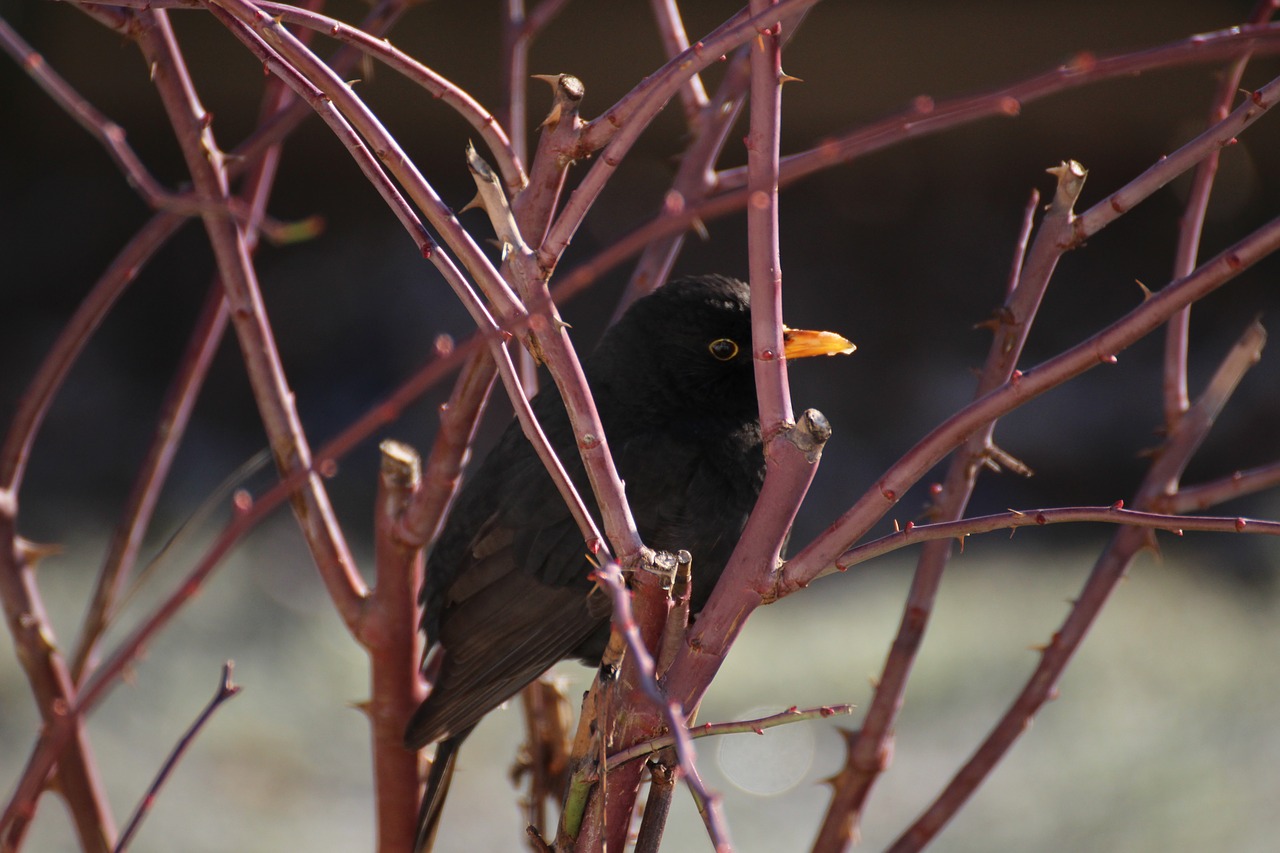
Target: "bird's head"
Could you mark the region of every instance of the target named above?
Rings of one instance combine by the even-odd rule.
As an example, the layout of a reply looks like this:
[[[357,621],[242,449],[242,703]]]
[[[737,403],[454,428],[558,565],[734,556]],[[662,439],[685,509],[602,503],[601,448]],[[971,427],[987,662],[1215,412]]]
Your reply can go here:
[[[670,411],[748,418],[757,411],[752,354],[749,287],[743,282],[727,276],[706,275],[674,280],[634,303],[602,340],[593,357],[591,365],[596,381],[606,382],[628,399],[644,401]],[[836,334],[787,329],[785,347],[787,358],[852,351],[854,345]]]

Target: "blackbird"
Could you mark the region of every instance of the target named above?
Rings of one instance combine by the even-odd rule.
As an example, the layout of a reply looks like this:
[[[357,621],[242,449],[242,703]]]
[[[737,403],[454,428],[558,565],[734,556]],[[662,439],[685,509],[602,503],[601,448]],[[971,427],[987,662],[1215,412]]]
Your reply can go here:
[[[409,721],[404,741],[411,750],[439,741],[420,817],[418,850],[431,841],[460,743],[481,718],[565,657],[598,665],[609,635],[610,600],[589,578],[591,567],[582,535],[518,422],[513,422],[464,487],[430,555],[420,601],[424,608],[422,624],[435,673],[430,693]],[[674,280],[634,303],[607,333],[583,366],[641,537],[647,546],[662,551],[688,550],[693,557],[691,609],[695,614],[705,603],[731,555],[759,493],[765,472],[754,382],[748,286],[728,276],[709,275]],[[561,396],[553,385],[531,401],[546,436],[593,514],[597,512]],[[786,330],[787,358],[852,351],[850,342],[833,333]]]

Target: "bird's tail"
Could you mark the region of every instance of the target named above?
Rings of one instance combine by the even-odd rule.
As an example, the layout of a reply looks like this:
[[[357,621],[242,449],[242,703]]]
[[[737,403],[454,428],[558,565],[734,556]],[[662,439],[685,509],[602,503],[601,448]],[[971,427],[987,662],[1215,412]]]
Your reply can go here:
[[[455,767],[457,755],[463,740],[470,733],[469,729],[461,734],[445,739],[437,745],[435,756],[428,774],[425,790],[419,812],[417,832],[414,849],[415,853],[429,853],[433,846],[444,804]]]

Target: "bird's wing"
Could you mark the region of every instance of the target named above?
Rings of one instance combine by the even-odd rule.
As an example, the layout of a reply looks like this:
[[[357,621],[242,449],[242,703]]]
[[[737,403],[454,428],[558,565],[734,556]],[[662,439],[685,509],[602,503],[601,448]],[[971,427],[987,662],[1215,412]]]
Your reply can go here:
[[[466,729],[560,660],[569,657],[607,622],[610,610],[606,595],[593,589],[585,541],[546,471],[517,426],[513,425],[470,480],[429,560],[424,595],[424,624],[429,640],[442,646],[442,660],[431,693],[412,719],[406,741],[420,746]],[[563,450],[567,421],[562,410],[549,409],[545,394],[536,401],[540,421],[580,489],[586,488],[585,475],[571,443]]]
[[[442,620],[439,641],[445,652],[438,677],[428,697],[410,722],[407,742],[415,748],[464,730],[569,654],[608,619],[610,605],[604,593],[574,586],[551,586],[518,569],[507,552],[490,556],[480,568],[490,582],[470,585],[449,606],[447,618]]]

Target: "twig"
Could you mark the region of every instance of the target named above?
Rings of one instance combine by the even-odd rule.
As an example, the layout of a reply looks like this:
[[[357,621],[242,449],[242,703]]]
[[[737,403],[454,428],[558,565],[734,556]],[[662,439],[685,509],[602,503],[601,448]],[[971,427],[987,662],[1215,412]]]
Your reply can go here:
[[[21,398],[0,451],[0,498],[6,490],[16,495],[20,488],[31,448],[50,405],[93,332],[128,286],[160,247],[186,221],[175,214],[157,214],[125,246],[79,304],[51,347]]]
[[[1042,650],[1041,661],[1014,702],[973,755],[928,808],[888,849],[893,853],[912,853],[926,845],[962,806],[1024,731],[1039,708],[1055,694],[1057,681],[1088,632],[1101,609],[1137,553],[1151,544],[1151,533],[1133,526],[1119,530],[1099,559],[1066,619]],[[1204,392],[1180,420],[1166,441],[1139,488],[1134,502],[1143,509],[1153,499],[1175,488],[1180,475],[1245,372],[1256,363],[1265,335],[1256,322],[1246,331],[1221,364]]]
[[[242,0],[208,0],[224,22],[231,16],[257,33],[302,70],[380,152],[380,157],[471,273],[503,319],[524,317],[525,309],[474,242],[393,139],[344,82],[340,80],[285,29]],[[539,308],[528,318],[531,346],[547,349],[547,364],[558,384],[579,441],[579,448],[610,541],[619,546],[619,557],[627,562],[638,549],[638,537],[604,438],[604,434],[577,360],[545,293],[530,295]],[[587,541],[597,550],[605,545],[567,477],[555,469],[560,467],[529,413],[519,381],[502,366],[507,356],[496,338],[492,342],[504,382],[529,436],[572,510]],[[422,247],[482,328],[496,326],[461,274],[444,253],[427,246]],[[270,51],[260,54],[275,72],[281,64]],[[364,147],[353,139],[346,140],[354,151]],[[527,285],[533,282],[525,275],[520,280]],[[290,86],[300,85],[289,75]],[[244,39],[238,27],[231,29]]]
[[[728,851],[732,849],[720,805],[720,797],[706,789],[696,771],[696,753],[680,707],[665,696],[655,680],[653,659],[641,638],[631,610],[631,596],[622,577],[620,568],[616,563],[608,562],[595,572],[596,579],[612,597],[614,608],[614,624],[627,641],[628,658],[634,660],[641,676],[638,684],[656,708],[660,709],[673,741],[672,745],[678,759],[678,765],[695,797],[707,805],[702,817],[716,851]],[[630,822],[624,822],[623,829],[624,834]]]
[[[846,134],[819,141],[812,149],[782,157],[780,180],[785,184],[908,139],[926,136],[986,118],[1018,116],[1026,104],[1075,88],[1141,73],[1230,59],[1247,52],[1270,55],[1280,51],[1280,24],[1254,26],[1244,26],[1200,34],[1157,47],[1100,58],[1082,54],[1069,63],[1035,77],[983,93],[936,102],[929,98],[919,99],[909,109]],[[719,183],[723,190],[741,190],[746,184],[746,169],[742,167],[720,172]]]
[[[851,714],[856,706],[849,704],[837,704],[800,710],[794,706],[778,713],[747,720],[704,724],[687,729],[692,739],[722,735],[752,733],[762,734],[765,729],[797,722],[828,718],[833,716]],[[609,755],[608,765],[610,769],[620,765],[655,753],[674,745],[677,739],[668,734],[632,746]]]
[[[750,274],[752,343],[761,427],[765,442],[771,442],[774,432],[793,419],[785,359],[783,355],[782,278],[779,237],[778,164],[781,130],[781,98],[784,79],[781,62],[781,20],[764,20],[762,29],[750,43],[750,101],[748,134],[746,139],[749,201],[747,208],[748,265]],[[754,19],[773,9],[773,0],[751,0],[749,8]]]
[[[510,129],[513,153],[520,162],[527,162],[526,130],[527,122],[527,107],[528,53],[534,39],[567,4],[567,0],[544,0],[535,7],[532,13],[526,14],[524,0],[507,0],[503,31],[504,93],[505,107],[503,111],[505,126]]]
[[[1183,214],[1180,219],[1172,275],[1179,277],[1190,273],[1196,264],[1203,225],[1220,158],[1220,152],[1214,151],[1202,160],[1195,169]],[[1162,388],[1166,428],[1170,430],[1190,404],[1187,387],[1187,363],[1190,309],[1186,307],[1171,318],[1166,331]],[[1216,123],[1226,118],[1238,91],[1244,70],[1251,57],[1251,51],[1237,57],[1223,73],[1209,108],[1209,123]],[[1265,23],[1275,13],[1275,3],[1265,0],[1256,5],[1250,17],[1250,24]]]
[[[633,853],[655,853],[659,850],[673,799],[677,780],[676,775],[674,757],[668,753],[664,753],[656,759],[648,763],[649,773],[649,788],[634,846]]]
[[[374,790],[379,851],[410,849],[416,834],[419,778],[417,753],[404,749],[404,728],[423,696],[418,677],[419,650],[416,601],[423,574],[423,551],[396,538],[404,508],[421,483],[421,464],[417,453],[407,446],[387,439],[380,444],[381,457],[375,513],[374,540],[376,581],[368,600],[364,630],[358,639],[368,652],[370,663],[370,699],[362,706],[369,718],[373,739]]]
[[[1197,268],[1192,274],[1169,284],[1127,314],[1079,344],[1029,370],[1015,373],[1009,382],[957,412],[923,438],[885,473],[873,489],[864,495],[831,527],[792,558],[780,573],[777,595],[782,597],[835,570],[834,559],[886,514],[893,504],[936,463],[975,430],[1054,387],[1101,364],[1113,364],[1117,354],[1158,327],[1182,307],[1204,297],[1280,247],[1280,218],[1269,222]]]
[[[860,818],[872,785],[887,765],[892,735],[912,668],[921,646],[941,581],[952,552],[950,539],[943,538],[922,549],[896,634],[875,689],[873,699],[849,751],[849,768],[834,778],[831,801],[812,849],[818,851],[843,849],[857,832]],[[1007,298],[991,322],[992,342],[974,396],[976,400],[1009,380],[1016,368],[1048,284],[1070,238],[1074,207],[1086,179],[1083,168],[1073,161],[1048,170],[1058,179],[1054,195],[1029,253],[1025,250],[1039,193],[1033,194],[1015,247]],[[991,456],[995,420],[973,433],[954,454],[933,508],[933,517],[944,520],[962,519],[983,462]]]
[[[434,540],[449,505],[460,483],[464,460],[473,440],[483,404],[488,396],[496,374],[496,364],[486,349],[476,348],[464,366],[448,401],[440,407],[440,421],[431,452],[424,467],[423,484],[413,495],[401,516],[398,536],[407,543],[422,546]],[[480,343],[478,333],[471,342]]]
[[[1176,494],[1154,500],[1154,506],[1161,511],[1181,512],[1202,509],[1248,494],[1280,486],[1280,462],[1273,462],[1268,464],[1243,471],[1237,471],[1225,477],[1198,485],[1181,487]]]
[[[1104,523],[1167,531],[1180,536],[1186,531],[1280,535],[1280,522],[1240,517],[1184,515],[1174,515],[1159,511],[1145,511],[1125,509],[1122,501],[1110,506],[1057,507],[1041,509],[1017,510],[950,521],[922,524],[908,524],[898,531],[851,548],[837,558],[837,566],[843,571],[888,553],[923,542],[946,540],[960,542],[968,536],[990,532],[1067,523]],[[1180,503],[1180,495],[1171,495],[1162,502]],[[1273,470],[1272,479],[1280,479]]]
[[[682,156],[671,186],[664,198],[662,212],[677,212],[702,203],[716,187],[715,165],[741,110],[750,82],[750,50],[744,45],[731,58],[715,95],[692,124],[695,136]],[[615,320],[633,300],[662,284],[667,278],[688,232],[682,229],[646,243],[630,276],[627,287],[615,311]],[[808,11],[783,20],[779,42],[785,46],[795,34]],[[701,222],[693,222],[692,227],[698,231],[702,228]],[[576,275],[581,266],[570,274]]]
[[[208,369],[221,342],[227,319],[221,286],[215,281],[194,327],[186,350],[179,360],[179,369],[166,395],[147,455],[140,465],[134,484],[100,570],[71,660],[72,677],[78,684],[82,682],[98,644],[131,573],[181,439],[185,431]]]
[[[191,600],[237,542],[289,498],[292,492],[318,472],[318,468],[342,456],[381,427],[397,419],[411,403],[482,348],[483,340],[479,334],[431,361],[382,401],[376,404],[318,451],[312,469],[293,471],[239,510],[172,593],[147,616],[94,672],[81,688],[75,704],[44,731],[0,821],[0,829],[13,822],[26,803],[33,802],[56,756],[81,716],[93,708],[118,681],[120,673],[136,659],[142,648]],[[8,494],[0,490],[0,522],[5,518]],[[40,623],[28,620],[35,634],[40,632]]]
[[[231,683],[233,661],[228,661],[223,665],[220,682],[214,696],[179,740],[164,763],[125,827],[114,849],[115,853],[122,853],[128,848],[141,824],[155,802],[161,788],[181,758],[205,725],[222,704],[239,693],[242,687]]]
[[[353,46],[364,54],[375,58],[425,90],[435,99],[454,110],[478,133],[493,156],[509,190],[518,191],[526,182],[522,156],[516,156],[506,132],[493,115],[468,93],[449,80],[392,45],[385,39],[379,39],[361,29],[325,15],[284,3],[261,2],[255,4],[269,15],[278,16],[283,23],[306,27]]]
[[[247,224],[250,215],[248,207],[239,199],[229,199],[225,205],[207,202],[189,193],[173,193],[154,178],[127,141],[125,130],[96,108],[45,62],[44,57],[27,43],[4,20],[0,18],[0,46],[40,87],[49,97],[104,147],[128,182],[149,206],[158,211],[166,211],[186,217],[199,215],[205,212],[228,213]]]
[[[821,140],[814,148],[781,158],[778,184],[784,187],[829,168],[884,149],[908,139],[932,135],[985,118],[1018,115],[1025,104],[1078,87],[1145,72],[1230,58],[1246,50],[1269,55],[1280,50],[1280,24],[1236,28],[1198,35],[1166,45],[1099,59],[1084,59],[1023,82],[981,94],[936,102],[928,99],[908,110],[840,136]],[[606,249],[561,276],[557,285],[556,298],[565,299],[655,241],[686,231],[691,227],[743,208],[748,201],[745,167],[720,171],[716,177],[716,193],[701,202],[666,208],[656,218],[611,243]]]
[[[772,589],[781,542],[811,481],[831,429],[820,413],[807,409],[796,424],[779,432],[765,450],[771,467],[741,539],[696,623],[681,643],[663,679],[668,697],[688,715],[697,708],[707,687],[754,609],[767,601]],[[633,708],[615,740],[624,747],[657,736],[665,722],[652,708]],[[631,765],[623,765],[613,775],[627,780],[629,798],[633,801],[638,777],[624,776]],[[630,815],[628,802],[615,795],[614,815]]]
[[[107,625],[109,615],[130,572],[178,446],[228,321],[220,282],[215,280],[189,339],[188,347],[179,360],[179,371],[166,396],[148,454],[142,464],[100,572],[72,659],[72,674],[77,683],[82,683],[85,667]],[[274,182],[281,148],[277,145],[267,149],[258,157],[241,193],[249,212],[246,239],[250,253],[257,247],[259,233],[257,227],[263,217]],[[287,87],[275,79],[267,88],[262,105],[263,118],[282,111],[293,98]]]
[[[42,735],[60,727],[62,736],[55,748],[42,755],[38,746],[29,760],[22,780],[28,784],[17,786],[0,820],[0,849],[14,847],[34,816],[40,792],[56,758],[58,786],[67,801],[81,846],[87,851],[105,851],[111,848],[116,830],[105,791],[98,775],[83,721],[67,713],[78,697],[37,589],[34,572],[41,553],[16,534],[16,493],[0,491],[0,597],[19,661],[30,684],[43,723]]]
[[[451,249],[501,316],[523,313],[519,302],[467,230],[459,222],[395,139],[347,84],[279,22],[245,0],[205,0],[211,9],[220,9],[250,29],[267,47],[271,55],[263,57],[274,73],[279,73],[279,60],[283,60],[326,98],[365,140],[423,214],[444,243]]]
[[[550,274],[590,208],[633,143],[684,81],[713,62],[725,53],[757,36],[759,27],[770,26],[779,18],[790,17],[813,5],[817,0],[784,0],[765,13],[747,18],[736,16],[663,66],[602,115],[590,122],[583,131],[580,143],[584,151],[602,150],[594,165],[570,197],[539,251],[539,262],[546,275]]]
[[[1264,115],[1280,98],[1280,76],[1246,96],[1242,103],[1223,120],[1214,124],[1167,156],[1161,158],[1139,176],[1094,205],[1075,219],[1074,244],[1079,245],[1174,179],[1223,148],[1235,143],[1237,136]]]
[[[264,309],[259,284],[241,229],[234,222],[207,214],[202,217],[226,293],[226,299],[255,399],[280,471],[309,470],[311,453]],[[224,199],[229,193],[223,161],[204,110],[196,96],[164,10],[138,12],[145,25],[137,39],[145,57],[154,68],[153,79],[174,129],[198,194],[205,199]],[[360,619],[367,590],[333,513],[326,490],[319,477],[311,477],[294,498],[294,512],[328,591],[343,620],[353,632]]]
[[[650,0],[650,6],[668,61],[690,48],[687,34],[676,0]],[[695,73],[680,86],[679,93],[684,109],[686,122],[691,132],[696,130],[699,117],[704,111],[708,103],[708,98],[700,76]]]

